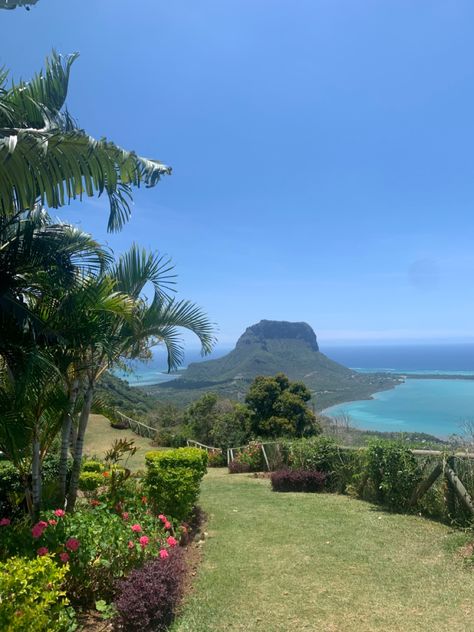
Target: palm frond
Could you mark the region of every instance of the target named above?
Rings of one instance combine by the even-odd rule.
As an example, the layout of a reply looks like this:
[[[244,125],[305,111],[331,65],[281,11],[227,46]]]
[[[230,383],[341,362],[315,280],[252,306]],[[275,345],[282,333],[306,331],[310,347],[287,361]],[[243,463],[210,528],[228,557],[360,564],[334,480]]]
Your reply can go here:
[[[47,205],[51,208],[58,208],[77,198],[82,199],[84,195],[89,196],[107,194],[110,204],[109,231],[118,231],[130,216],[130,186],[155,186],[163,175],[169,174],[172,170],[160,162],[140,157],[133,152],[129,152],[104,139],[97,141],[81,130],[65,132],[61,130],[0,129],[0,213],[7,215],[31,209],[37,204]]]
[[[211,352],[216,342],[215,327],[203,310],[192,302],[184,300],[178,301],[174,300],[162,301],[156,298],[142,316],[140,338],[149,339],[155,342],[161,342],[167,347],[168,361],[168,370],[172,371],[177,369],[182,363],[184,356],[183,345],[179,329],[185,329],[195,334],[201,342],[201,352],[203,356]]]
[[[127,252],[121,255],[117,263],[111,270],[111,274],[116,281],[118,290],[127,293],[136,298],[140,296],[147,283],[151,283],[153,285],[155,296],[162,300],[168,298],[168,292],[173,290],[174,280],[176,275],[171,273],[174,267],[169,258],[147,251],[134,243]]]

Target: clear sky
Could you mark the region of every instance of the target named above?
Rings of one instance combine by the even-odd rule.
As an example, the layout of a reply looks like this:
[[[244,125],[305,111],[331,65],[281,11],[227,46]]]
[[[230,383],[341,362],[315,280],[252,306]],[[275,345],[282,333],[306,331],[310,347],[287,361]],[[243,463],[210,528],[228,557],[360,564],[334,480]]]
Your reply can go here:
[[[94,136],[105,136],[128,148],[171,165],[174,172],[154,189],[136,192],[133,218],[119,235],[106,235],[106,201],[95,200],[63,210],[60,217],[75,221],[120,252],[133,241],[173,256],[179,277],[179,295],[201,304],[219,327],[221,344],[229,346],[247,326],[263,318],[306,321],[313,326],[321,343],[474,339],[474,3],[470,0],[166,0],[41,0],[30,10],[0,11],[0,64],[8,66],[16,77],[29,78],[53,47],[63,53],[81,52],[73,68],[68,107],[81,126]]]

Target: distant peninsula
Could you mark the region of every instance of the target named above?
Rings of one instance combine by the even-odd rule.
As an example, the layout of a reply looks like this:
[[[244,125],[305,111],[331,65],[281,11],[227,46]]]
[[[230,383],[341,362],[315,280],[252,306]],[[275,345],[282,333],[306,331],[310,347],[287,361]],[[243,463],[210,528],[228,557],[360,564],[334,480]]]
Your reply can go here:
[[[369,398],[376,392],[393,388],[401,382],[402,378],[384,373],[361,374],[332,360],[320,352],[316,335],[308,323],[267,320],[262,321],[248,327],[238,340],[234,349],[222,358],[190,364],[176,380],[142,388],[162,401],[167,401],[184,406],[207,392],[214,392],[221,396],[242,401],[251,382],[258,375],[272,375],[282,371],[291,379],[303,381],[312,392],[312,402],[316,412],[338,403]]]

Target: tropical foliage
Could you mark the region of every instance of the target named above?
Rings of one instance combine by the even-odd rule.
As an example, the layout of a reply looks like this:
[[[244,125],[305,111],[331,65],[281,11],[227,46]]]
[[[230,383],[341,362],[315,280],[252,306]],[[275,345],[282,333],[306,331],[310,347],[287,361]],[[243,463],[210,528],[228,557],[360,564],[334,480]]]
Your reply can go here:
[[[170,371],[177,368],[184,358],[179,328],[189,329],[199,337],[203,353],[209,353],[214,343],[213,328],[204,312],[193,303],[173,298],[175,279],[171,260],[134,245],[118,259],[83,231],[51,219],[42,204],[55,208],[83,195],[106,194],[110,203],[109,230],[118,230],[129,216],[130,186],[154,186],[169,169],[156,161],[147,160],[103,140],[95,141],[76,126],[65,107],[70,70],[76,54],[64,60],[54,52],[44,70],[27,83],[22,82],[6,87],[7,72],[0,77],[0,328],[0,449],[18,471],[30,516],[38,517],[42,500],[42,464],[47,454],[59,448],[60,460],[58,502],[72,512],[76,501],[83,454],[84,437],[92,408],[102,404],[93,397],[98,382],[106,370],[134,358],[147,359],[154,344],[165,343]],[[67,466],[70,452],[73,458],[72,473],[68,481]],[[151,287],[151,298],[144,290]]]
[[[74,54],[64,59],[54,51],[44,69],[27,82],[12,83],[7,88],[8,72],[3,69],[0,73],[0,214],[9,217],[34,208],[36,204],[47,204],[49,208],[59,208],[74,199],[82,199],[84,195],[104,194],[108,197],[110,209],[108,228],[112,231],[120,229],[130,215],[131,187],[143,185],[150,187],[155,186],[162,176],[170,173],[170,169],[159,161],[146,159],[123,149],[105,139],[96,140],[79,128],[65,107],[71,67],[78,55]]]

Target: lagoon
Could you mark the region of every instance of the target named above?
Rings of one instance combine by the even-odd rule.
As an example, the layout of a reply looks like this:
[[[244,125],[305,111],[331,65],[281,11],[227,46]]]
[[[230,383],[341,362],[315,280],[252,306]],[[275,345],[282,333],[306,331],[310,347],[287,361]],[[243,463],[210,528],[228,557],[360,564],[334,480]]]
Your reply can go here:
[[[373,399],[344,403],[326,409],[323,413],[331,417],[345,415],[349,416],[351,425],[361,429],[398,432],[422,432],[445,438],[454,433],[461,434],[463,421],[474,420],[474,380],[450,379],[407,379],[393,390],[380,392],[373,395]]]

